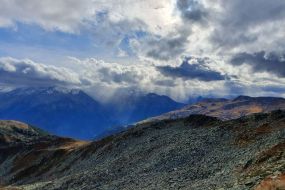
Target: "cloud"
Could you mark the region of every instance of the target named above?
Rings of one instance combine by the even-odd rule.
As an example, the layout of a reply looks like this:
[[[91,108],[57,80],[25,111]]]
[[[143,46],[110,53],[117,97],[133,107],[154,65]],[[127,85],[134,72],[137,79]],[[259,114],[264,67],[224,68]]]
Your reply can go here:
[[[285,2],[281,0],[276,0],[272,2],[265,0],[250,0],[248,1],[238,0],[230,2],[226,0],[222,0],[221,3],[224,8],[224,12],[229,16],[222,20],[222,23],[228,25],[225,27],[230,27],[239,28],[241,32],[241,30],[248,29],[253,26],[268,22],[271,22],[275,20],[283,19],[285,16],[284,10],[285,8]]]
[[[103,67],[97,70],[99,71],[96,71],[100,74],[102,82],[112,83],[116,83],[123,84],[121,83],[134,84],[139,83],[142,79],[143,81],[143,76],[139,74],[136,70],[134,70],[131,68],[128,69],[124,68],[124,71],[121,71],[113,69],[109,67]]]
[[[93,87],[95,93],[97,86],[103,86],[107,88],[130,88],[137,87],[149,92],[153,91],[177,97],[185,97],[194,93],[207,94],[222,93],[226,94],[235,93],[261,93],[275,90],[269,87],[284,84],[284,54],[264,52],[285,52],[284,30],[285,26],[285,2],[281,0],[270,1],[266,0],[237,0],[233,1],[225,0],[162,0],[158,1],[148,0],[139,1],[131,0],[120,1],[116,3],[112,0],[48,0],[44,1],[32,0],[0,0],[0,27],[10,27],[15,31],[11,33],[19,39],[16,44],[11,44],[9,40],[3,40],[1,56],[28,57],[35,60],[47,60],[57,67],[25,60],[13,60],[22,66],[1,62],[1,79],[7,83],[20,84],[46,85],[51,84],[70,84],[85,87]],[[17,31],[23,26],[40,27],[47,31],[40,30],[36,39],[33,30],[28,30],[25,41]],[[82,58],[68,65],[63,57],[67,55]],[[182,56],[192,55],[196,58],[186,61],[180,66]],[[63,49],[68,50],[70,47],[77,47],[69,51],[58,51]],[[49,43],[53,41],[61,41],[62,43]],[[54,38],[51,34],[57,34],[58,38]],[[97,61],[102,57],[106,61]],[[96,58],[81,59],[92,56]],[[3,39],[10,35],[2,35]],[[41,49],[43,51],[27,51]],[[232,61],[226,62],[233,56]],[[14,45],[7,49],[9,44]],[[59,58],[65,63],[60,63]],[[209,56],[209,60],[203,58]]]
[[[239,0],[231,1],[223,0],[219,0],[220,10],[218,13],[214,13],[214,20],[212,20],[213,31],[210,39],[214,46],[219,46],[224,51],[234,50],[243,51],[258,51],[262,49],[270,50],[272,51],[280,46],[280,39],[284,45],[284,39],[282,39],[285,15],[285,2],[281,0],[277,0],[273,2],[265,0],[251,0],[247,1]]]
[[[76,58],[71,58],[68,64],[63,67],[53,66],[35,62],[27,59],[21,60],[9,57],[0,57],[0,86],[9,86],[13,87],[22,86],[66,86],[84,88],[98,85],[101,86],[108,86],[112,88],[131,87],[143,88],[149,86],[157,86],[155,85],[164,86],[173,86],[173,81],[170,83],[169,79],[163,76],[156,70],[155,66],[127,64],[111,63],[91,58],[80,60]]]
[[[231,64],[235,65],[239,65],[246,64],[250,66],[252,68],[253,72],[267,72],[275,74],[280,77],[285,77],[285,54],[280,54],[272,52],[271,53],[267,53],[263,51],[255,53],[252,54],[250,53],[241,53],[234,55],[232,59],[231,60]]]
[[[146,56],[159,60],[168,60],[176,58],[185,52],[188,41],[187,39],[191,32],[189,30],[185,29],[181,29],[165,37],[160,37],[151,39],[147,41],[145,46],[146,50]]]
[[[47,30],[57,30],[65,32],[69,32],[73,33],[79,31],[80,27],[92,14],[92,1],[86,0],[79,1],[75,0],[60,0],[56,1],[50,0],[41,1],[33,0],[27,0],[23,1],[19,0],[1,0],[0,15],[0,26],[5,27],[10,27],[12,26],[17,27],[16,24],[18,22],[29,24],[36,24],[42,27]]]
[[[225,80],[225,76],[220,73],[221,72],[211,70],[210,68],[205,65],[205,61],[204,59],[186,58],[183,62],[179,67],[165,66],[158,66],[157,69],[163,74],[167,76],[183,78],[183,79],[188,80],[197,79],[197,80],[209,82],[210,81],[216,81]],[[192,64],[189,63],[192,62]],[[194,60],[194,65],[193,63]]]
[[[147,84],[150,85],[159,78],[158,73],[153,66],[141,64],[136,65],[134,64],[122,64],[113,62],[113,63],[102,61],[104,60],[98,60],[93,58],[89,58],[82,60],[76,58],[72,58],[72,63],[76,65],[77,72],[93,81],[93,83],[99,83],[115,87],[119,87],[142,86]],[[160,80],[164,80],[161,77]]]
[[[154,2],[151,0],[139,1],[127,0],[116,3],[112,0],[65,0],[57,0],[59,1],[49,0],[42,1],[34,0],[24,0],[26,1],[18,0],[1,0],[0,15],[0,27],[7,27],[16,26],[18,22],[29,24],[36,24],[47,30],[57,30],[65,32],[79,32],[85,25],[92,26],[98,17],[101,17],[103,13],[108,13],[108,18],[111,23],[117,23],[129,21],[130,22],[146,23],[147,29],[153,33],[163,32],[173,17],[171,14],[173,7],[171,2],[167,0],[162,0],[158,2]],[[147,13],[143,11],[140,10],[147,10]]]
[[[4,0],[0,0],[1,5],[0,10],[0,27],[12,27],[17,31],[18,23],[30,25],[30,26],[37,25],[48,31],[60,31],[66,33],[84,34],[90,36],[91,44],[94,44],[94,52],[106,53],[109,52],[110,56],[128,56],[133,52],[126,51],[127,47],[125,49],[120,47],[124,42],[124,40],[129,38],[140,39],[145,37],[136,34],[140,32],[149,34],[152,38],[143,40],[148,42],[140,44],[145,47],[149,49],[151,44],[159,43],[159,47],[146,50],[144,55],[154,58],[166,58],[165,54],[175,53],[172,54],[180,55],[185,49],[186,38],[185,33],[177,30],[173,27],[181,24],[180,16],[174,13],[176,7],[174,1],[165,0],[157,1],[147,0],[141,1],[127,0],[116,3],[112,0],[84,0],[80,1],[76,0],[60,0],[56,1],[50,0],[41,1],[35,0],[28,0],[24,1],[18,0],[14,0],[8,1]],[[173,34],[177,32],[182,33],[177,36]],[[150,46],[144,46],[146,43]],[[171,48],[173,44],[175,47]]]
[[[265,0],[250,0],[246,1],[240,0],[231,1],[225,0],[217,0],[213,1],[207,0],[162,0],[158,1],[148,0],[141,1],[127,0],[114,4],[113,0],[60,0],[56,1],[50,0],[41,1],[35,0],[28,0],[24,1],[18,0],[0,0],[1,4],[0,11],[0,27],[13,27],[17,30],[17,23],[32,24],[38,25],[49,31],[58,31],[76,33],[83,32],[92,33],[94,37],[94,44],[107,50],[111,47],[117,47],[111,50],[118,52],[118,47],[123,40],[127,37],[138,39],[143,38],[144,43],[138,43],[144,51],[137,51],[137,57],[146,56],[158,60],[163,60],[175,59],[182,55],[189,53],[201,56],[208,56],[216,53],[227,54],[240,51],[248,52],[265,50],[270,51],[278,49],[284,49],[283,29],[285,26],[284,20],[285,16],[284,10],[285,4],[283,0],[276,0],[272,2]],[[134,34],[138,31],[142,31],[150,35],[144,37],[139,37]],[[203,23],[207,23],[206,28]],[[103,47],[104,44],[110,45]]]
[[[177,0],[177,7],[181,13],[182,18],[189,21],[196,22],[201,22],[205,20],[208,14],[203,4],[196,0]]]
[[[194,58],[194,57],[184,62],[185,67],[174,67],[171,65],[158,66],[153,64],[145,63],[147,64],[136,64],[132,63],[128,64],[124,63],[113,63],[102,61],[92,58],[80,60],[81,59],[72,58],[72,65],[77,65],[75,70],[82,75],[93,81],[92,85],[90,87],[96,90],[90,90],[88,92],[97,96],[99,90],[104,86],[103,90],[109,89],[107,93],[112,93],[116,91],[116,89],[138,89],[144,92],[153,92],[170,96],[177,100],[185,100],[189,99],[189,95],[196,93],[200,95],[203,94],[207,94],[210,92],[222,92],[223,84],[226,79],[220,72],[212,70],[209,65],[211,61],[205,58]],[[93,87],[98,85],[101,87]]]
[[[66,68],[51,66],[43,65],[45,64],[36,63],[30,60],[19,60],[7,57],[5,58],[0,58],[0,84],[6,86],[6,85],[14,87],[23,86],[45,86],[68,85],[84,85],[88,84],[88,81],[82,78],[75,73]]]
[[[213,66],[218,63],[208,58],[188,57],[180,66],[176,67],[169,65],[160,66],[145,64],[131,64],[106,62],[92,58],[84,59],[71,58],[69,63],[64,67],[58,67],[35,62],[30,60],[21,60],[10,58],[0,58],[0,89],[10,87],[31,87],[61,86],[82,89],[102,101],[109,101],[116,93],[119,89],[130,90],[139,90],[146,93],[151,92],[170,96],[179,101],[189,100],[189,96],[206,96],[210,95],[215,96],[223,96],[233,94],[241,94],[258,95],[258,93],[265,95],[272,95],[281,94],[285,88],[283,81],[277,78],[273,81],[274,77],[269,76],[265,79],[263,74],[258,77],[249,74],[243,78],[228,78],[221,72],[213,70]]]
[[[189,45],[189,41],[188,38],[192,35],[196,34],[192,32],[192,28],[195,27],[195,24],[200,24],[201,27],[207,22],[207,18],[208,14],[206,9],[203,4],[198,1],[194,0],[177,0],[174,5],[174,9],[178,9],[180,18],[181,19],[173,24],[173,30],[168,32],[163,35],[152,35],[146,39],[142,39],[146,41],[140,43],[143,49],[143,50],[139,52],[144,54],[144,56],[163,61],[174,60],[182,55],[186,52]]]

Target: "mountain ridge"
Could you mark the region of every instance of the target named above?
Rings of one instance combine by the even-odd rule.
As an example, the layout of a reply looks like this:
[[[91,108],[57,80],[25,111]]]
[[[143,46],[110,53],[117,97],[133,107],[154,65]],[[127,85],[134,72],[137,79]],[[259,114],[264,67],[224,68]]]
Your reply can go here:
[[[256,113],[268,112],[279,109],[285,109],[285,99],[280,97],[258,97],[242,96],[238,96],[238,97],[231,99],[217,98],[219,99],[204,99],[195,104],[188,105],[178,110],[173,111],[163,114],[159,116],[147,119],[141,122],[146,122],[167,119],[183,118],[188,116],[192,114],[202,114],[219,118],[223,120],[227,120],[234,119],[251,114]]]

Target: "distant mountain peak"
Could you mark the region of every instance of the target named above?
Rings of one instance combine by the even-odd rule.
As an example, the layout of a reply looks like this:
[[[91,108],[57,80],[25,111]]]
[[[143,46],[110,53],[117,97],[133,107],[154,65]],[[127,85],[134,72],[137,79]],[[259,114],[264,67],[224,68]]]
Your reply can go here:
[[[210,103],[215,102],[225,102],[229,100],[225,98],[204,98],[202,99],[197,103],[202,102]]]
[[[253,99],[253,97],[242,95],[239,96],[232,100],[235,101],[247,101]]]
[[[59,92],[65,94],[73,94],[75,95],[80,93],[82,91],[78,89],[67,88],[61,87],[57,87],[57,86],[55,87],[51,87],[47,89],[47,93],[52,93],[50,94],[57,92]]]
[[[8,91],[9,92],[14,94],[12,95],[25,95],[42,94],[49,94],[47,95],[56,94],[69,94],[76,95],[82,92],[81,90],[77,89],[68,88],[56,86],[52,86],[50,87],[26,87],[18,88]]]
[[[164,95],[160,95],[155,93],[150,93],[143,95],[146,97],[152,98],[156,98],[161,97],[159,98],[163,97],[165,98],[172,99],[169,97]]]

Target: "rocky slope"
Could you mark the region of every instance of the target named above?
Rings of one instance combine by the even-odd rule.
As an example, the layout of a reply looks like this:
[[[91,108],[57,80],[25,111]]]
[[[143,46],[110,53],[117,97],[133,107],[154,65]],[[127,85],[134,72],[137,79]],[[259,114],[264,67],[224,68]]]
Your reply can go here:
[[[195,104],[186,106],[181,109],[177,110],[155,117],[145,120],[142,122],[156,121],[168,119],[184,118],[192,114],[201,114],[216,117],[222,119],[220,120],[224,120],[235,119],[244,116],[255,113],[267,113],[279,109],[285,109],[285,98],[265,97],[258,97],[240,96],[234,99],[222,99],[224,98],[216,99],[205,99]]]
[[[62,189],[187,189],[203,190],[218,189],[244,190],[249,189],[284,189],[285,159],[284,149],[285,139],[285,111],[275,111],[267,114],[255,114],[233,120],[223,121],[216,118],[202,115],[193,115],[182,119],[168,120],[139,124],[125,132],[94,142],[81,142],[38,133],[16,143],[9,141],[9,145],[1,146],[0,151],[0,177],[2,185],[6,188],[55,190]],[[5,129],[12,124],[6,123]]]

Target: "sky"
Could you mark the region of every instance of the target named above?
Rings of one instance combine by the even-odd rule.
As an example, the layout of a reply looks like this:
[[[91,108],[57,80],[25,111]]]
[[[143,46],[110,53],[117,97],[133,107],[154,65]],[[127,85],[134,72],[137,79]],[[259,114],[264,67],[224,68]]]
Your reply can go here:
[[[178,101],[186,101],[189,97],[204,96],[226,97],[239,95],[262,96],[285,96],[285,0],[270,1],[266,0],[159,0],[57,0],[0,0],[0,89],[25,87],[60,86],[83,89],[94,97],[105,97],[111,98],[119,90],[137,90],[148,93],[152,92],[169,96]]]

